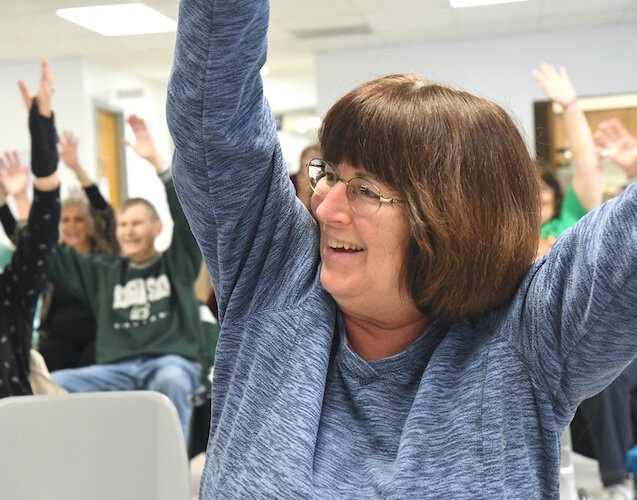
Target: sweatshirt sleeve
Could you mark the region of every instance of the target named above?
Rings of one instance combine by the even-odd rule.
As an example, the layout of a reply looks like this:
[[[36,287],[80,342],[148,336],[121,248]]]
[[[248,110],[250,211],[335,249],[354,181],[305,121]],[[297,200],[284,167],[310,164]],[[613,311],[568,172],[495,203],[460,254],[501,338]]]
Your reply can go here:
[[[112,209],[108,203],[104,198],[100,192],[96,184],[91,184],[83,188],[86,195],[89,201],[91,208],[97,210],[103,210]]]
[[[285,307],[310,279],[311,272],[318,264],[316,225],[309,214],[296,199],[277,138],[274,119],[264,95],[262,82],[259,72],[266,58],[269,4],[264,0],[211,1],[207,0],[181,0],[175,54],[168,87],[167,118],[175,146],[173,173],[176,190],[202,252],[218,298],[220,319],[241,320],[245,313],[264,307]]]
[[[97,250],[102,253],[114,254],[119,252],[119,246],[116,239],[116,220],[114,211],[112,207],[104,198],[95,184],[91,184],[83,189],[90,203],[91,214],[94,220],[95,228],[95,238],[98,242],[98,246]]]
[[[17,224],[15,219],[8,204],[4,203],[4,204],[0,206],[0,221],[7,236],[14,244],[17,242],[16,235],[14,234],[17,229]]]
[[[25,314],[28,322],[32,321],[33,316],[39,295],[48,279],[48,273],[47,258],[58,239],[58,227],[60,216],[60,208],[59,189],[51,191],[39,191],[34,188],[34,195],[27,226],[20,232],[15,251],[10,262],[4,271],[4,285],[12,288],[10,295],[16,299],[18,308]]]
[[[74,296],[88,305],[93,305],[93,301],[96,297],[96,291],[99,287],[99,283],[97,273],[97,267],[94,260],[102,257],[98,254],[79,254],[74,248],[58,246],[54,250],[51,256],[51,278],[55,286],[60,286],[66,290]]]
[[[513,341],[537,377],[551,392],[566,423],[582,400],[597,393],[610,383],[637,354],[637,315],[634,308],[637,303],[637,184],[633,184],[621,196],[606,203],[580,220],[574,227],[563,234],[550,252],[533,267],[520,288],[512,307],[517,311],[512,317],[514,322],[509,327]]]
[[[171,175],[171,171],[167,170],[161,176],[165,186],[168,205],[170,210],[174,225],[173,230],[173,234],[171,243],[165,254],[179,269],[183,270],[178,277],[183,278],[186,282],[191,283],[195,281],[199,273],[202,259],[198,245],[193,235],[182,208],[177,197]]]

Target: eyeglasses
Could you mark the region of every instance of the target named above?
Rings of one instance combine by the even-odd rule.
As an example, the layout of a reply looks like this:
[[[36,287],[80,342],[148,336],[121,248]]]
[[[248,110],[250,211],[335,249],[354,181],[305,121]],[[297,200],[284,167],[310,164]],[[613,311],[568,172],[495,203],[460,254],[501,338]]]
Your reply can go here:
[[[369,180],[361,176],[356,176],[346,181],[338,175],[334,166],[325,160],[316,158],[307,163],[310,184],[314,193],[322,197],[326,196],[330,190],[339,181],[343,182],[346,186],[346,192],[349,205],[353,212],[361,216],[366,216],[371,215],[377,212],[383,203],[396,204],[396,203],[407,204],[406,200],[402,200],[383,197],[378,187]]]

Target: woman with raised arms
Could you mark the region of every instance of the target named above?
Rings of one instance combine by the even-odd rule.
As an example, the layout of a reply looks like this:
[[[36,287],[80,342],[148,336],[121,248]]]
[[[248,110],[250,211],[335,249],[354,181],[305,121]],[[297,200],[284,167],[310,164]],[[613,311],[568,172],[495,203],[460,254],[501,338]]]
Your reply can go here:
[[[325,115],[319,139],[322,155],[307,164],[313,192],[311,215],[295,196],[277,138],[273,116],[264,97],[259,71],[265,61],[269,6],[266,0],[181,0],[175,61],[169,85],[168,120],[176,147],[173,165],[175,184],[215,285],[222,329],[217,349],[212,397],[212,422],[200,498],[559,498],[560,436],[580,401],[604,388],[637,354],[636,322],[633,305],[637,299],[636,188],[588,215],[556,243],[550,254],[533,264],[540,221],[540,184],[523,140],[507,113],[492,102],[411,74],[386,76],[358,87],[337,102]]]

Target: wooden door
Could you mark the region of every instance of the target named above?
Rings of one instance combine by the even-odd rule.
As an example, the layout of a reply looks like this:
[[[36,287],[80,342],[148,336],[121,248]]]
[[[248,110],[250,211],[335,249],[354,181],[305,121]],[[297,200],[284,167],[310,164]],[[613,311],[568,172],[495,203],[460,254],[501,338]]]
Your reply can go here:
[[[98,176],[107,183],[110,202],[115,210],[127,197],[125,166],[122,140],[123,134],[123,118],[122,113],[101,109],[97,109],[97,139],[98,161]]]
[[[556,112],[550,101],[534,102],[536,153],[537,157],[556,167],[560,164],[559,157],[560,150],[570,147],[560,112]],[[615,117],[624,124],[631,134],[637,135],[637,97],[634,93],[623,96],[584,97],[579,99],[582,108],[592,131],[594,131],[601,122]],[[616,104],[621,97],[623,104]]]

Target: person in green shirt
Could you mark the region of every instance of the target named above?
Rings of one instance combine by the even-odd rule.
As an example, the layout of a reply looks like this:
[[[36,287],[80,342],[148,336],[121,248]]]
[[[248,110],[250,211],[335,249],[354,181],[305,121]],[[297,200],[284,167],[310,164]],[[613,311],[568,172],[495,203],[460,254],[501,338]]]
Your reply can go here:
[[[603,200],[603,187],[600,158],[587,120],[579,105],[576,93],[564,67],[557,69],[549,64],[542,64],[532,72],[540,86],[552,102],[560,105],[563,111],[562,116],[567,136],[573,155],[573,173],[571,184],[564,195],[561,190],[560,184],[547,167],[540,167],[540,174],[542,185],[542,205],[540,238],[545,239],[551,237],[552,241],[573,225],[589,211],[599,206]]]
[[[144,120],[134,115],[128,119],[138,141],[132,146],[136,153],[150,162],[164,183],[174,226],[172,242],[165,252],[155,250],[155,240],[162,230],[162,223],[153,205],[145,199],[133,198],[123,203],[117,214],[116,236],[123,255],[80,254],[73,248],[57,248],[52,259],[52,275],[58,284],[88,304],[94,311],[97,323],[96,350],[97,365],[54,371],[51,378],[69,392],[121,390],[156,390],[168,396],[176,407],[187,443],[192,410],[190,397],[200,383],[200,352],[203,332],[193,285],[201,267],[201,255],[176,196],[170,172],[155,146]]]
[[[601,158],[586,118],[579,105],[575,91],[564,68],[557,70],[552,65],[542,64],[533,73],[542,88],[550,99],[562,107],[565,130],[573,153],[573,176],[571,184],[563,195],[559,182],[547,167],[540,167],[540,176],[542,180],[542,224],[540,232],[540,254],[548,252],[556,238],[571,227],[589,211],[601,205],[603,198],[603,185],[601,173]],[[607,388],[591,398],[581,401],[571,424],[574,450],[597,460],[606,498],[633,498],[630,487],[626,485],[627,475],[626,453],[635,444],[632,430],[631,391],[637,384],[637,361],[633,361]],[[629,144],[630,140],[618,130],[615,123],[604,125],[596,134],[597,140],[618,156],[629,172],[632,163]]]
[[[31,169],[35,178],[33,182],[33,206],[28,215],[28,223],[18,237],[15,251],[0,276],[0,397],[28,395],[33,393],[29,380],[29,371],[32,334],[32,324],[39,293],[44,287],[48,274],[47,258],[58,239],[58,225],[60,214],[57,138],[54,115],[51,105],[53,90],[53,74],[47,61],[42,61],[40,84],[35,98],[30,94],[24,83],[20,80],[20,87],[29,116],[29,128],[31,139]],[[14,166],[5,164],[0,157],[0,177],[5,180],[6,169],[11,170]],[[6,185],[3,181],[0,190],[0,200],[4,197]]]
[[[83,301],[56,287],[54,282],[49,281],[38,304],[38,309],[34,318],[34,346],[42,356],[49,371],[95,364],[95,346],[96,324],[93,312]],[[59,138],[58,146],[59,157],[75,175],[83,190],[82,195],[72,194],[63,199],[60,226],[60,245],[74,248],[80,253],[114,253],[119,251],[115,235],[115,215],[112,208],[80,165],[78,157],[78,139],[71,133],[65,130]],[[15,202],[18,220],[14,218],[12,211],[0,196],[0,222],[12,241],[16,241],[25,219],[31,206],[26,193],[29,182],[28,167],[15,152],[6,154],[5,161],[9,167],[1,178]]]
[[[542,190],[541,192],[543,204],[542,209],[542,216],[543,222],[540,229],[540,238],[546,238],[553,237],[553,241],[566,230],[572,226],[589,211],[582,204],[576,193],[572,183],[564,194],[558,180],[547,166],[539,166],[540,176],[542,180]]]

